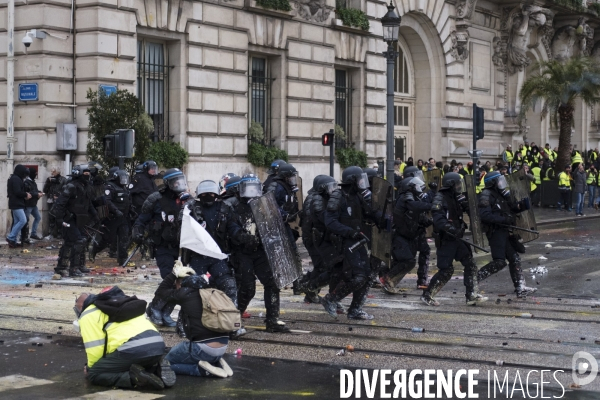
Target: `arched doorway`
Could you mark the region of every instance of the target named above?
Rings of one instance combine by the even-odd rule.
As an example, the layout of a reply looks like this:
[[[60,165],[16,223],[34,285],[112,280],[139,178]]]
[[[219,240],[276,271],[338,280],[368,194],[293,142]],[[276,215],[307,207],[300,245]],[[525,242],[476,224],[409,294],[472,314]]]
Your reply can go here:
[[[442,137],[441,122],[445,115],[445,82],[446,74],[443,50],[437,30],[427,16],[419,13],[410,12],[402,16],[398,45],[399,57],[396,62],[395,85],[395,118],[396,156],[405,159],[411,155],[414,159],[433,157],[438,160],[443,155],[441,143]]]

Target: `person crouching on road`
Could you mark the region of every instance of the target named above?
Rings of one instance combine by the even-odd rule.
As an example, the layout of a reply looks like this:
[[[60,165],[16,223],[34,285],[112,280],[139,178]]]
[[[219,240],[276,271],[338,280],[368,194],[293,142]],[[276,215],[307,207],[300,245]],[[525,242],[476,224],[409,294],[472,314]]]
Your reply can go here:
[[[146,319],[144,313],[146,302],[133,296],[127,296],[116,286],[105,290],[98,295],[83,293],[77,298],[74,309],[78,319],[74,324],[80,330],[87,356],[87,364],[84,368],[84,373],[92,384],[106,387],[163,389],[174,385],[176,377],[168,362],[163,356],[165,345],[161,336],[154,326]]]
[[[166,357],[170,364],[172,369],[176,374],[207,377],[211,376],[225,378],[232,376],[233,372],[227,363],[222,358],[226,351],[229,339],[228,334],[211,330],[203,325],[203,301],[199,289],[208,288],[209,284],[206,275],[196,275],[192,268],[183,266],[178,260],[172,272],[165,277],[155,293],[155,298],[159,298],[169,303],[175,302],[181,306],[179,317],[183,319],[183,327],[186,337],[190,342],[182,341],[170,350]],[[234,310],[235,306],[231,303]]]

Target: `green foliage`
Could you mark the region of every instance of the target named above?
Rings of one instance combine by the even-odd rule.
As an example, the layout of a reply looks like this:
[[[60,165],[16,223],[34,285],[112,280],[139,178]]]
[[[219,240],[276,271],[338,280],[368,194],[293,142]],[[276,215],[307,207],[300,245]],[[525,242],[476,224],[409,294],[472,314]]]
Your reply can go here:
[[[565,164],[570,162],[570,131],[573,124],[573,114],[578,97],[588,106],[592,106],[600,102],[600,65],[589,57],[575,57],[562,62],[554,60],[539,63],[534,68],[536,72],[525,81],[519,94],[522,104],[519,116],[520,124],[524,120],[528,111],[534,108],[538,101],[542,102],[541,115],[542,119],[549,115],[553,124],[560,127],[559,146],[557,168],[559,172]]]
[[[145,112],[143,106],[135,95],[126,90],[119,90],[108,96],[102,91],[93,91],[89,89],[86,96],[90,103],[87,113],[89,120],[87,155],[88,159],[101,162],[107,170],[110,166],[118,165],[118,159],[104,156],[104,137],[118,129],[135,129],[134,158],[125,160],[125,166],[128,171],[132,172],[135,166],[147,160],[151,142],[150,136],[154,129],[153,122]]]
[[[598,16],[600,16],[600,3],[592,3],[588,5],[588,11],[589,11]]]
[[[347,136],[344,130],[340,125],[336,124],[335,125],[334,130],[334,134],[335,138],[340,140],[346,143],[347,139]]]
[[[172,168],[182,168],[188,162],[188,153],[179,143],[171,142],[166,142],[155,142],[151,145],[148,157],[148,159],[154,160],[159,165],[167,169]]]
[[[291,11],[292,9],[290,4],[288,0],[257,0],[257,5],[264,8],[269,9],[284,11]]]
[[[356,27],[361,29],[365,31],[369,31],[370,25],[369,20],[364,12],[358,9],[351,8],[347,8],[343,3],[338,1],[337,4],[336,13],[338,17],[344,25],[352,27]]]
[[[344,148],[342,149],[338,149],[335,151],[336,159],[342,169],[344,169],[350,166],[358,166],[362,168],[367,168],[367,155],[365,152],[357,150],[353,148]]]
[[[571,10],[582,12],[586,11],[586,7],[584,7],[581,1],[582,0],[551,0],[554,4],[562,6]]]
[[[252,165],[260,167],[269,167],[274,160],[279,159],[285,160],[287,163],[288,159],[288,155],[286,151],[272,147],[265,146],[259,143],[250,143],[248,150],[248,160]]]
[[[261,142],[263,141],[265,136],[263,128],[261,124],[253,120],[252,121],[249,130],[248,134],[251,140],[255,142]]]

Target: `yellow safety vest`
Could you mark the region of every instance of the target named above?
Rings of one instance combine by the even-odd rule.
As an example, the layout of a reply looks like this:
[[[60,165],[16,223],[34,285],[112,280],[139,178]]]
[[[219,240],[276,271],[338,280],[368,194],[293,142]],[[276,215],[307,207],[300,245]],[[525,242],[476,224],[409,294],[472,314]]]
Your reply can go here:
[[[541,168],[539,167],[535,167],[531,169],[531,171],[533,174],[535,178],[535,184],[537,185],[541,185]]]
[[[105,342],[108,337],[108,342],[106,346],[106,354],[112,353],[132,338],[146,331],[151,330],[156,332],[158,336],[156,340],[163,340],[156,328],[147,320],[145,314],[121,323],[111,323],[106,326],[106,334],[103,329],[109,320],[108,315],[100,311],[93,303],[84,310],[79,319],[80,330],[87,356],[87,365],[90,369],[98,360],[104,356]]]
[[[552,179],[549,176],[552,171],[553,173],[553,169],[552,168],[548,168],[546,171],[545,177],[542,179],[545,181],[549,181]]]
[[[570,183],[570,179],[569,175],[565,172],[564,171],[560,173],[558,178],[559,180],[559,187],[563,187],[570,188],[571,184]]]
[[[507,150],[504,151],[503,160],[506,162],[511,163],[513,159],[513,153],[511,151]]]
[[[537,187],[536,183],[532,181],[531,183],[530,181],[530,191],[533,192]]]
[[[404,162],[400,164],[399,169],[399,173],[402,174],[406,166],[406,162],[405,164]]]
[[[587,170],[587,177],[586,184],[591,185],[596,185],[597,182],[596,181],[597,171],[596,173],[592,172],[589,171],[591,170]]]
[[[584,162],[583,161],[583,160],[579,151],[575,151],[575,155],[571,157],[571,164],[580,163]]]
[[[425,172],[427,171],[427,167],[426,166],[422,166],[421,169],[424,173]]]
[[[481,178],[480,182],[476,188],[476,194],[482,193],[480,192],[485,189],[485,186],[484,179],[486,175],[486,172],[482,172],[481,174]]]
[[[594,151],[592,151],[590,155],[590,157],[589,157],[591,162],[595,162],[597,160],[598,156],[598,154]]]

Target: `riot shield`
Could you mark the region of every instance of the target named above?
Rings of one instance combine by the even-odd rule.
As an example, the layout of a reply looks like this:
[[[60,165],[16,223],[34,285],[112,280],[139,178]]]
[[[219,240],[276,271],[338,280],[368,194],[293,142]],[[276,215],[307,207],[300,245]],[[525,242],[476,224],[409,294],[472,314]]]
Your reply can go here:
[[[426,191],[429,190],[429,183],[435,183],[438,185],[438,189],[441,188],[441,170],[436,169],[432,170],[423,172],[424,177],[424,181],[427,186]],[[429,226],[426,230],[426,238],[433,238],[433,226]],[[430,218],[432,216],[428,213]]]
[[[251,200],[250,204],[263,247],[273,272],[274,277],[277,287],[280,289],[290,284],[302,275],[302,270],[301,261],[288,233],[283,221],[273,192],[268,192],[261,197]]]
[[[514,173],[506,176],[506,180],[509,186],[512,200],[517,202],[524,198],[530,198],[530,181],[525,176],[525,171],[522,169]],[[537,230],[537,226],[533,209],[531,208],[518,214],[515,225],[520,228],[531,230]],[[535,240],[539,237],[539,234],[515,230],[515,234],[519,235],[524,243],[525,243]]]
[[[383,212],[382,218],[387,218],[389,222],[389,226],[383,229],[378,227],[379,223],[372,226],[371,237],[371,255],[385,263],[389,268],[391,265],[391,257],[392,235],[391,223],[393,212],[392,196],[393,192],[393,187],[388,181],[378,177],[374,177],[372,191],[372,207],[374,211],[379,211]]]
[[[435,183],[438,185],[438,189],[441,188],[441,178],[442,174],[441,173],[442,171],[438,169],[434,169],[436,170],[432,170],[423,172],[424,177],[424,181],[427,186],[431,183]]]
[[[298,201],[298,210],[299,210],[298,214],[301,215],[304,200],[303,193],[302,178],[299,176],[297,176],[297,184],[298,190],[296,193],[296,197]],[[291,229],[297,231],[299,238],[301,235],[301,222],[299,216],[293,221],[289,223]]]
[[[473,236],[473,243],[481,247],[485,247],[482,227],[477,196],[476,191],[475,182],[472,175],[465,175],[464,180],[467,191],[466,193],[469,206],[469,223],[471,232]],[[472,248],[477,252],[480,252],[476,248]]]

